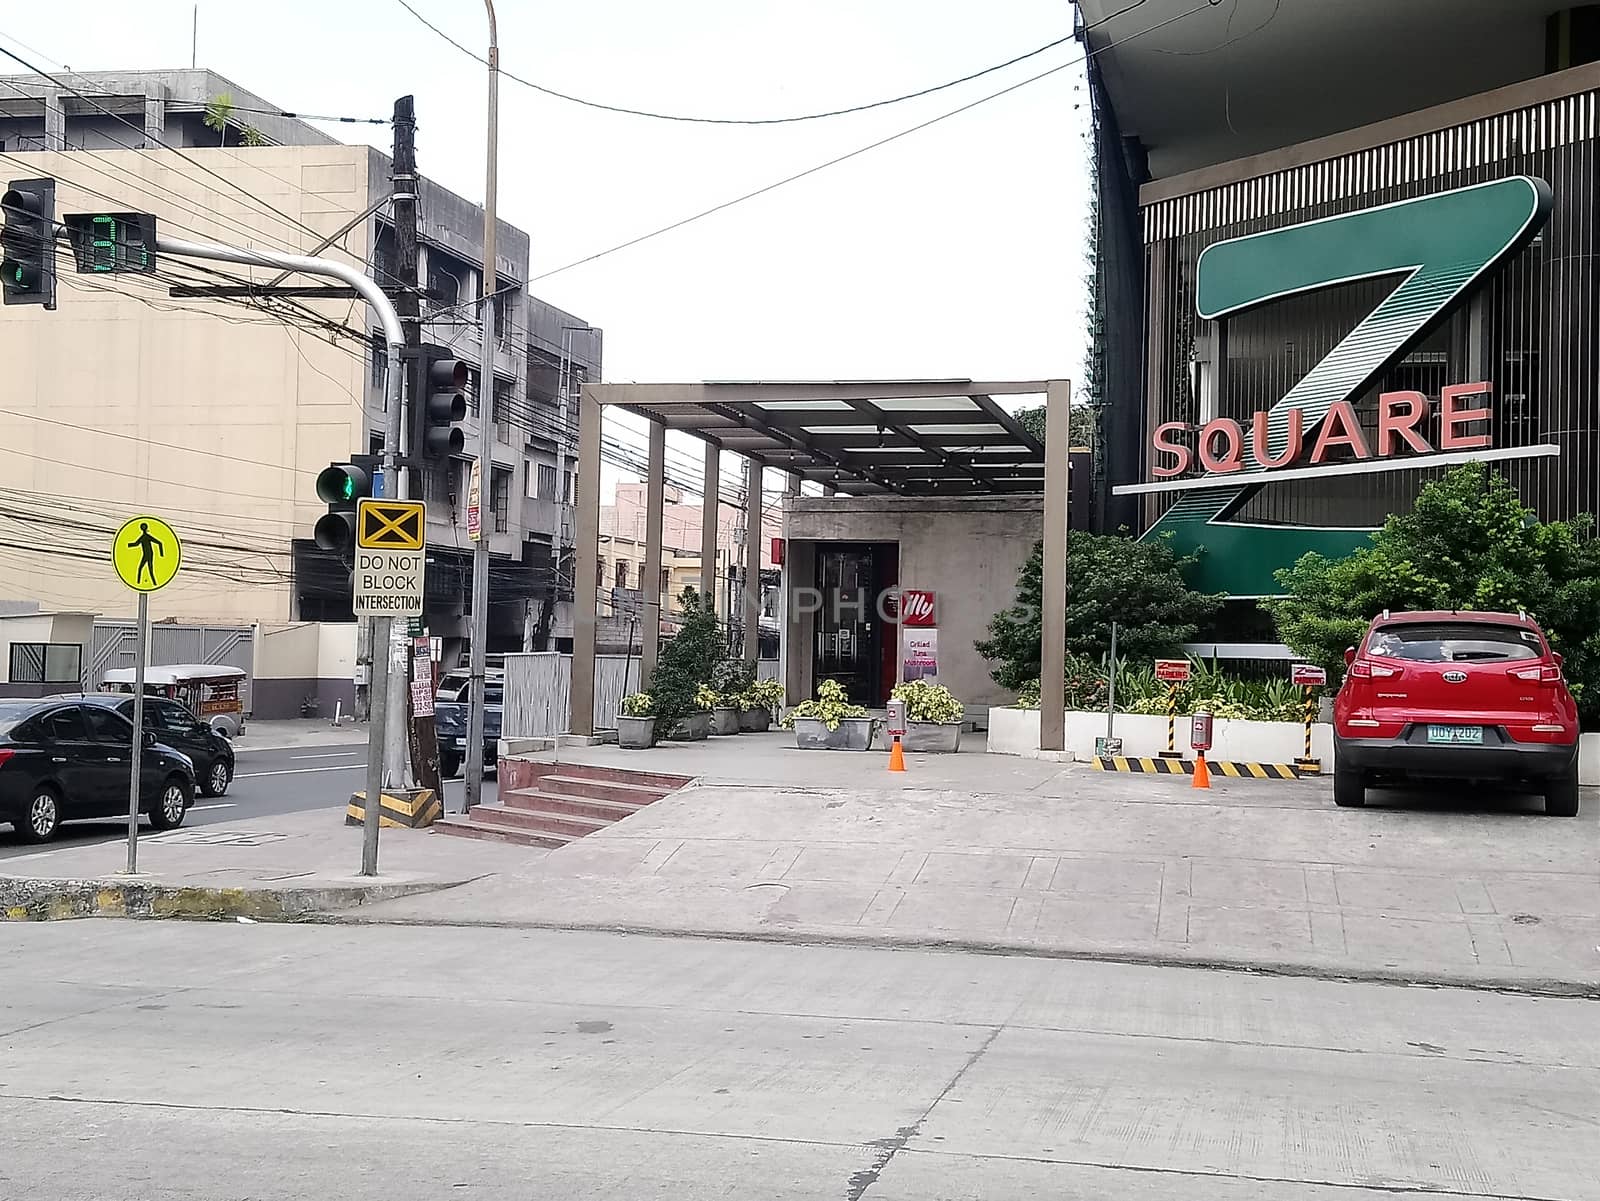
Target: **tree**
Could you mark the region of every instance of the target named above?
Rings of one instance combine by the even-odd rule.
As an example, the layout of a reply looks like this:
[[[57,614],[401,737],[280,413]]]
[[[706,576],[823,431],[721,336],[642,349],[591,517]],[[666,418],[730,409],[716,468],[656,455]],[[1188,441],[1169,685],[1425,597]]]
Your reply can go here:
[[[1600,715],[1600,546],[1590,517],[1541,523],[1503,476],[1478,462],[1461,466],[1423,488],[1409,514],[1391,516],[1366,547],[1336,561],[1312,552],[1276,575],[1287,596],[1268,605],[1283,641],[1298,654],[1329,669],[1331,680],[1343,676],[1343,649],[1357,643],[1373,617],[1382,612],[1424,609],[1526,612],[1541,624],[1555,649],[1564,655],[1566,672],[1586,721]]]
[[[233,116],[235,108],[231,93],[224,92],[208,102],[203,119],[204,125],[219,134],[219,145],[225,146],[228,129],[234,125]],[[238,126],[240,144],[247,147],[260,147],[268,144],[266,136],[253,125],[242,124]]]
[[[1216,612],[1223,598],[1192,591],[1181,574],[1192,560],[1178,558],[1166,541],[1136,542],[1121,536],[1072,531],[1068,538],[1067,655],[1098,659],[1109,652],[1110,624],[1118,622],[1118,657],[1151,658],[1179,651]],[[1019,574],[1016,602],[989,621],[989,638],[975,644],[980,654],[997,664],[990,673],[1000,686],[1015,690],[1041,674],[1042,616],[1042,544],[1037,544]]]
[[[680,596],[679,632],[661,648],[658,660],[647,689],[654,703],[658,736],[665,737],[677,722],[695,711],[695,695],[700,685],[709,683],[721,655],[721,638],[715,613],[693,587],[687,587]]]
[[[1085,447],[1093,449],[1096,442],[1097,414],[1094,408],[1086,404],[1073,404],[1069,410],[1070,445],[1074,448]],[[1043,444],[1046,434],[1046,411],[1044,405],[1016,410],[1014,417],[1030,434]]]

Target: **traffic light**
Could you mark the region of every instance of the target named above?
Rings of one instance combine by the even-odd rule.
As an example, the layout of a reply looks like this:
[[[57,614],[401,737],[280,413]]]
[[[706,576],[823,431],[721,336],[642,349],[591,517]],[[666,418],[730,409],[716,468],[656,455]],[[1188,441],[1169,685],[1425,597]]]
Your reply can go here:
[[[429,345],[422,347],[419,361],[418,384],[413,393],[414,424],[412,446],[413,455],[419,459],[442,459],[463,453],[465,444],[464,434],[457,424],[465,418],[467,411],[466,387],[468,382],[468,366],[441,347]]]
[[[157,238],[155,214],[135,212],[100,212],[64,215],[63,223],[73,250],[78,272],[95,274],[155,272]]]
[[[52,310],[56,307],[55,250],[55,180],[48,178],[10,181],[0,201],[4,222],[0,243],[3,248],[3,261],[0,265],[0,300],[5,304],[41,304]]]
[[[319,473],[316,483],[317,497],[328,505],[328,512],[318,519],[314,528],[314,541],[319,548],[346,556],[354,555],[358,502],[373,495],[376,456],[354,456],[355,462],[334,463]]]

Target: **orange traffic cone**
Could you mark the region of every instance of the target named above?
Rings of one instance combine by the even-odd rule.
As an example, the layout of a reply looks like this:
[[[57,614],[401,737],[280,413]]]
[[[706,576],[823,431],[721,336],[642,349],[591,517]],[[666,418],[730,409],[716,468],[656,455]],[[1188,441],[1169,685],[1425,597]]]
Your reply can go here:
[[[1208,766],[1203,752],[1199,752],[1192,778],[1192,789],[1210,789],[1211,785]]]
[[[900,736],[895,734],[892,738],[888,768],[889,772],[902,772],[906,771],[904,756]]]

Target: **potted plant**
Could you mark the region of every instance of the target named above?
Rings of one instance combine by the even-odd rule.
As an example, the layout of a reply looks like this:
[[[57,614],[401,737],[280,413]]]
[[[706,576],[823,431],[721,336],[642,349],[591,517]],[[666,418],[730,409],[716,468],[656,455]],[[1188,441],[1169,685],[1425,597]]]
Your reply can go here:
[[[958,750],[965,709],[947,687],[925,680],[915,680],[898,684],[892,691],[892,696],[905,702],[907,729],[902,741],[905,751],[949,753]]]
[[[621,703],[621,710],[618,720],[618,739],[620,747],[626,749],[647,749],[654,744],[656,720],[654,701],[649,693],[638,692],[624,697]]]
[[[866,751],[871,745],[874,723],[863,706],[849,703],[844,687],[837,680],[826,680],[818,687],[816,699],[803,702],[790,711],[784,721],[786,727],[794,729],[797,748]]]
[[[708,707],[709,717],[709,732],[714,735],[730,735],[739,733],[739,710],[732,696],[703,684],[697,692],[697,706]]]
[[[754,681],[755,665],[741,659],[727,659],[718,663],[712,675],[711,688],[714,698],[712,706],[711,731],[717,735],[731,735],[741,730],[739,696]]]
[[[717,665],[720,636],[715,612],[706,606],[697,590],[686,588],[679,599],[681,615],[678,632],[661,649],[647,689],[653,701],[658,736],[676,740],[698,740],[709,736],[710,706],[696,703]]]
[[[785,698],[784,684],[776,680],[758,680],[752,682],[738,698],[740,709],[740,729],[747,732],[764,732],[769,729]]]
[[[678,741],[697,741],[706,739],[711,732],[712,710],[717,695],[706,685],[700,683],[692,697],[690,710],[676,722],[667,738]]]

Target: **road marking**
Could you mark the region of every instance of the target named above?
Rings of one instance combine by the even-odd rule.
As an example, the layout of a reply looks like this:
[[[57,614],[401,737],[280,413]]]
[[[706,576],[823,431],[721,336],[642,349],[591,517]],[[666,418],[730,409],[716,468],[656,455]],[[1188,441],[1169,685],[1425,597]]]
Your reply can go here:
[[[205,811],[237,807],[235,803],[211,803],[213,804],[194,805],[189,808],[191,812]]]
[[[343,758],[358,754],[365,754],[366,747],[357,747],[347,751],[335,753],[308,755],[289,755],[290,761],[338,758]]]
[[[296,769],[288,769],[251,773],[243,773],[235,776],[236,780],[296,774],[304,774],[322,772],[364,770],[366,765],[361,763]]]

